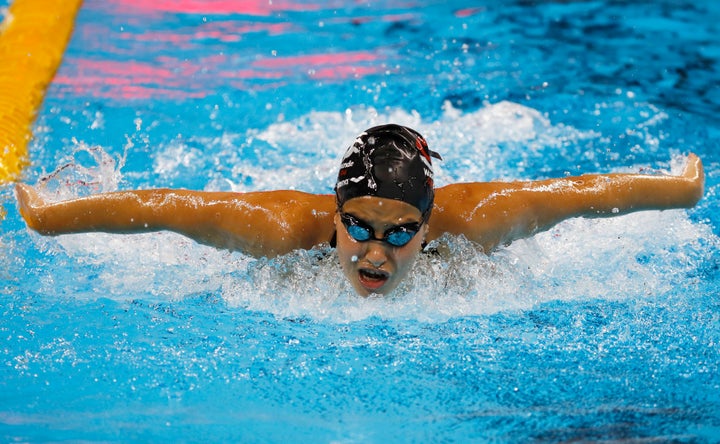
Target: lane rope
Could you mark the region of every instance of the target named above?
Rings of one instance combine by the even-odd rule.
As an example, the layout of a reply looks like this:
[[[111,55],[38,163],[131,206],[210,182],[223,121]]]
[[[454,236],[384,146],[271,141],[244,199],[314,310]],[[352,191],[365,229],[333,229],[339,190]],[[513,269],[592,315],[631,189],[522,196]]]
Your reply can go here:
[[[66,47],[72,33],[77,12],[83,0],[15,0],[10,6],[0,28],[0,103],[0,184],[15,180],[28,162],[27,146],[32,137],[32,127],[38,110],[42,103],[45,93],[61,62]]]

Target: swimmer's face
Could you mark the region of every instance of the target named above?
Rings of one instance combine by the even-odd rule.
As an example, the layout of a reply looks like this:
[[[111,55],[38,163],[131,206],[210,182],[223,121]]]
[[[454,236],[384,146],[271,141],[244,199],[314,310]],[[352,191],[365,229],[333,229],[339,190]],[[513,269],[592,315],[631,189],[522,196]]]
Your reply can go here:
[[[404,246],[397,247],[377,239],[381,238],[386,234],[395,233],[390,237],[396,244],[399,236],[401,240],[405,229],[417,228],[416,224],[421,224],[422,218],[420,211],[412,205],[397,200],[367,196],[349,199],[336,214],[334,219],[337,236],[337,253],[344,273],[355,289],[362,297],[372,293],[387,294],[394,290],[411,269],[420,250],[428,229],[427,222],[420,225],[419,230]],[[341,214],[348,216],[355,222],[374,231],[374,239],[363,242],[357,241],[350,235]]]

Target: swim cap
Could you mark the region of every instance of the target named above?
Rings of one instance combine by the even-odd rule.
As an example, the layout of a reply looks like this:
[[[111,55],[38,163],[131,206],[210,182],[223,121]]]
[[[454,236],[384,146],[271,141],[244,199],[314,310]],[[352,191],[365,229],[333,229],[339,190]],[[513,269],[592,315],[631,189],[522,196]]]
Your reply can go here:
[[[420,210],[425,221],[431,210],[434,198],[434,186],[431,156],[441,160],[440,155],[430,150],[424,138],[414,130],[400,125],[390,124],[371,128],[362,133],[348,149],[343,158],[335,189],[338,208],[353,197],[372,196],[400,200],[412,205]]]

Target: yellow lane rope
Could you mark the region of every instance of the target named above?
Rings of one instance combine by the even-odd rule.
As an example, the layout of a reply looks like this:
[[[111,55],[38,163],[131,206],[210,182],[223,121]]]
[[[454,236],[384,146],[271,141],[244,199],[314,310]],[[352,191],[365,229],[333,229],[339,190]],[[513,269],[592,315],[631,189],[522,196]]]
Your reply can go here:
[[[83,0],[15,0],[10,7],[0,27],[0,184],[14,180],[27,162],[27,145],[32,137],[32,126],[36,113],[42,102],[45,92],[59,65],[72,32],[76,14]]]

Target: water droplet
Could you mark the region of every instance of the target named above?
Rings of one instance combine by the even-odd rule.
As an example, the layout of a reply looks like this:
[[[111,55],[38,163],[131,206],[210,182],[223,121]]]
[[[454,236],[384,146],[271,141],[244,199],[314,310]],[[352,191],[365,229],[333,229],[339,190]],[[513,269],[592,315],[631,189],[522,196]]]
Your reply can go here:
[[[355,263],[358,262],[358,257],[355,255],[354,254],[351,258],[351,262]]]

